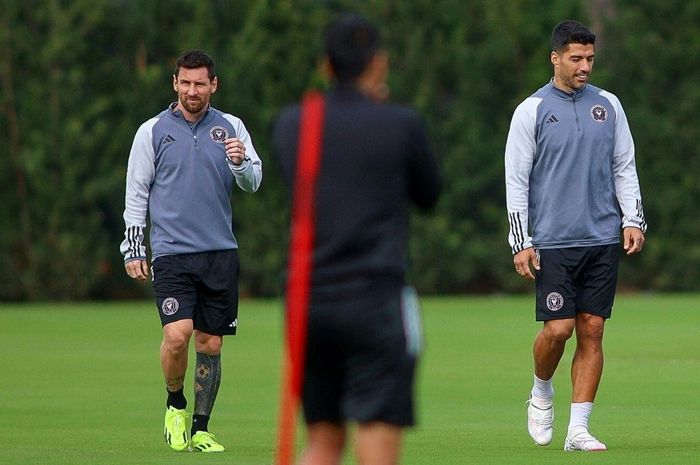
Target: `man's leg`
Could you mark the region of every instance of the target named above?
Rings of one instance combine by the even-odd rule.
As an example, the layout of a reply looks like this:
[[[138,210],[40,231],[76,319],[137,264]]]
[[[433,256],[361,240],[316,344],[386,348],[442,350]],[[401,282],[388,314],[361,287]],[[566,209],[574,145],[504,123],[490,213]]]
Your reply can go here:
[[[534,382],[528,405],[528,431],[534,442],[539,445],[547,445],[551,442],[553,433],[553,420],[554,416],[552,378],[564,352],[566,342],[573,333],[575,322],[573,318],[544,321],[543,328],[536,337],[533,349],[535,371]]]
[[[318,422],[307,425],[307,446],[300,461],[300,465],[339,465],[341,462],[343,451],[345,445],[346,431],[343,425],[327,422]]]
[[[399,462],[401,437],[402,431],[400,427],[386,423],[379,422],[365,423],[358,426],[357,436],[356,451],[359,465],[397,465]]]
[[[603,338],[605,320],[601,317],[584,313],[578,313],[576,319],[576,331],[577,345],[572,364],[571,370],[572,388],[572,399],[574,403],[594,401],[602,374],[604,361],[602,342]]]
[[[543,328],[538,334],[535,340],[533,350],[535,370],[535,376],[542,380],[551,380],[554,374],[564,352],[567,340],[572,336],[575,324],[575,320],[572,318],[545,321]]]
[[[166,383],[166,389],[168,393],[164,434],[166,441],[174,450],[181,451],[186,449],[189,445],[189,438],[187,434],[187,420],[190,416],[186,411],[186,400],[183,393],[184,378],[187,369],[189,341],[193,331],[192,320],[185,319],[166,324],[163,328],[163,339],[161,344],[160,353],[161,364]]]
[[[212,434],[208,432],[208,423],[218,392],[221,381],[221,350],[223,342],[223,337],[219,335],[213,335],[197,330],[195,336],[196,361],[194,391],[195,398],[193,420],[191,432],[192,436],[193,450],[207,452],[224,452],[224,447],[220,445]]]
[[[163,328],[163,338],[160,349],[160,360],[166,383],[166,390],[171,393],[182,390],[188,363],[188,351],[189,343],[193,330],[193,320],[185,319],[166,324]],[[186,408],[183,406],[177,408]]]
[[[583,313],[578,313],[576,319],[576,329],[577,345],[571,368],[572,390],[572,399],[570,420],[565,448],[567,450],[605,450],[606,446],[588,433],[588,424],[593,405],[603,371],[604,358],[602,344],[605,319],[599,316]]]

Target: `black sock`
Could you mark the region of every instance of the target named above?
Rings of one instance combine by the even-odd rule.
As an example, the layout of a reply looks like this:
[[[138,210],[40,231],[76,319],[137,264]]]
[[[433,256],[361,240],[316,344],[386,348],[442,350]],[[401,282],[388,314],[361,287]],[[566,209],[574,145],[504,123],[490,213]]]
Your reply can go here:
[[[167,391],[168,395],[166,403],[166,407],[172,406],[177,409],[185,409],[187,405],[187,402],[183,392],[184,386],[179,389],[180,390],[174,391]]]
[[[193,415],[191,435],[194,435],[198,431],[208,431],[208,422],[210,417],[205,415],[198,415]]]

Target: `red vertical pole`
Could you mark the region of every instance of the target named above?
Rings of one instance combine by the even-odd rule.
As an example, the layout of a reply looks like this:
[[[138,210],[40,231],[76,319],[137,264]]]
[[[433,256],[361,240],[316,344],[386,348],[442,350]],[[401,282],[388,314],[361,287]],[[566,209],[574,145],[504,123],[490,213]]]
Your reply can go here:
[[[325,108],[323,95],[318,92],[309,92],[302,101],[297,154],[296,171],[294,181],[286,295],[286,331],[283,375],[277,449],[277,465],[292,465],[294,460],[295,429],[303,382],[305,350],[313,255],[316,183],[320,167],[322,144],[324,113]]]

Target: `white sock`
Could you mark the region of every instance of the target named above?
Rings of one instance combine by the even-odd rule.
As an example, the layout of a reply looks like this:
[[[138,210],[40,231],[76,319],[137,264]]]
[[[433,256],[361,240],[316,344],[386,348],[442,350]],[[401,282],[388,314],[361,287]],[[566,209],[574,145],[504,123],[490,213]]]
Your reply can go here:
[[[569,433],[575,429],[588,431],[588,426],[589,418],[591,414],[593,406],[593,402],[584,402],[580,403],[571,403],[570,418],[568,429]]]
[[[534,379],[533,387],[531,393],[532,397],[538,400],[543,400],[551,403],[554,393],[552,379],[546,380],[540,380],[535,374]]]

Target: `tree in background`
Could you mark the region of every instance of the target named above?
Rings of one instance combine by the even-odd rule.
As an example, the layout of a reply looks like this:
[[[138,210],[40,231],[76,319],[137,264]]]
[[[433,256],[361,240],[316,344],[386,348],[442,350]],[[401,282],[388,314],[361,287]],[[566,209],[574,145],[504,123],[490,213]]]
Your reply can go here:
[[[606,68],[607,85],[613,87],[625,106],[635,138],[639,171],[646,213],[650,227],[650,235],[644,256],[624,269],[625,284],[633,287],[661,290],[698,290],[700,286],[700,226],[694,205],[700,197],[698,142],[700,135],[698,112],[700,105],[700,38],[696,29],[700,21],[700,4],[696,2],[671,1],[667,2],[616,0],[614,9],[605,22],[607,46],[601,58],[602,66]]]
[[[445,192],[435,217],[414,219],[412,281],[424,292],[516,292],[530,289],[514,275],[508,243],[503,181],[503,153],[509,121],[516,104],[550,78],[549,35],[558,20],[572,18],[591,24],[600,39],[592,82],[616,93],[624,103],[637,145],[637,160],[650,233],[646,254],[621,262],[620,283],[623,287],[662,290],[698,289],[700,219],[693,215],[693,202],[698,196],[696,149],[700,42],[695,31],[700,19],[698,2],[635,0],[505,0],[494,2],[483,0],[344,0],[320,2],[313,0],[185,0],[133,2],[125,0],[6,0],[0,20],[0,162],[0,300],[138,297],[151,291],[126,278],[118,248],[123,235],[124,182],[129,149],[137,126],[176,98],[169,87],[175,59],[186,48],[204,48],[216,59],[221,88],[212,103],[244,118],[264,162],[264,181],[254,199],[233,192],[232,202],[242,265],[241,292],[253,295],[279,295],[284,273],[288,211],[269,141],[271,125],[278,110],[311,87],[324,85],[317,66],[321,29],[335,10],[358,10],[382,26],[390,54],[392,100],[414,106],[425,116],[436,153],[441,157],[446,179]]]
[[[1,195],[4,209],[0,239],[2,243],[0,293],[4,298],[46,299],[64,296],[88,297],[96,281],[108,272],[108,247],[104,217],[110,199],[118,189],[119,176],[114,172],[112,159],[104,154],[114,153],[113,137],[122,123],[119,98],[109,92],[109,73],[119,71],[115,57],[104,61],[104,55],[110,48],[102,29],[107,21],[105,2],[79,0],[72,2],[11,2],[3,7],[2,32],[2,125],[3,131],[2,152],[10,155],[2,159],[3,186]]]

